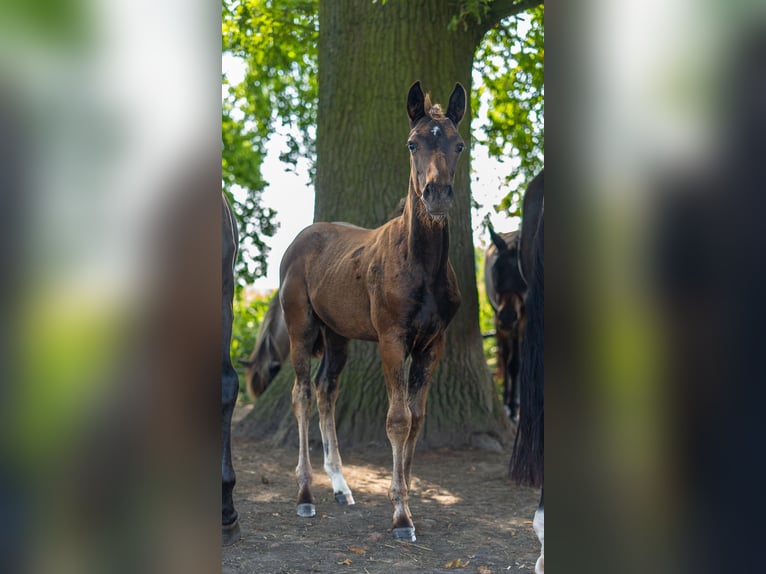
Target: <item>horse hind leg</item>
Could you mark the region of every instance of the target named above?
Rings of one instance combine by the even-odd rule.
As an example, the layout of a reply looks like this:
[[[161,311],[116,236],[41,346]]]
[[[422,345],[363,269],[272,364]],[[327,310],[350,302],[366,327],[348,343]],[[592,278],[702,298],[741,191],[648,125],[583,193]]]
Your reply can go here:
[[[296,511],[299,516],[308,518],[315,516],[316,512],[313,496],[311,492],[312,468],[310,463],[308,438],[310,417],[314,396],[314,391],[310,376],[310,365],[311,353],[318,333],[318,326],[307,301],[301,297],[289,299],[289,289],[282,288],[283,308],[291,311],[285,314],[290,336],[291,356],[295,372],[295,379],[292,391],[292,408],[297,421],[299,434],[299,455],[296,475],[298,490]]]
[[[331,481],[335,498],[340,505],[351,505],[355,504],[352,493],[343,475],[341,457],[339,452],[335,421],[335,406],[338,395],[338,378],[346,362],[348,354],[348,340],[339,336],[325,327],[323,331],[324,344],[325,348],[322,367],[317,375],[316,381],[320,431],[322,436],[324,456],[324,468]]]

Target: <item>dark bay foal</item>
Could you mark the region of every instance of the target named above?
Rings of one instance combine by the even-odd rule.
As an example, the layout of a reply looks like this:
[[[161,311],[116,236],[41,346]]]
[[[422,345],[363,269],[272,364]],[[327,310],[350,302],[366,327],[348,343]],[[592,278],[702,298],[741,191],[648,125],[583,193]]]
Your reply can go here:
[[[417,81],[409,90],[407,106],[411,130],[407,143],[411,156],[410,184],[402,215],[373,230],[342,223],[316,223],[301,231],[285,253],[280,268],[280,296],[290,339],[291,355],[296,375],[292,395],[293,407],[299,430],[299,459],[296,471],[298,486],[297,514],[303,517],[315,516],[314,499],[311,492],[312,472],[308,451],[308,427],[314,391],[310,378],[310,358],[320,336],[324,353],[315,381],[324,451],[324,467],[331,480],[337,502],[354,505],[354,498],[343,476],[334,419],[339,375],[346,362],[349,339],[378,341],[388,396],[386,429],[393,451],[393,473],[389,496],[393,506],[393,534],[398,540],[415,541],[415,529],[407,502],[414,449],[424,421],[430,378],[444,351],[446,329],[460,305],[460,296],[454,272],[448,259],[449,237],[447,214],[454,198],[453,185],[456,162],[465,146],[457,128],[465,112],[466,93],[458,83],[451,94],[446,112],[432,105]],[[404,366],[409,357],[411,361],[409,369]]]

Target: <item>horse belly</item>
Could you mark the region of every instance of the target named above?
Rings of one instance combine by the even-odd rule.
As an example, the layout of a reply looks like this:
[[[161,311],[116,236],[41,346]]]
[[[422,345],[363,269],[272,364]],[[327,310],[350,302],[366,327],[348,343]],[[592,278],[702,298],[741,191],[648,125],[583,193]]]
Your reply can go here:
[[[336,333],[346,338],[373,341],[378,341],[377,333],[372,324],[370,316],[370,304],[366,292],[361,292],[350,286],[340,286],[336,288],[326,289],[311,296],[312,307],[320,320]]]

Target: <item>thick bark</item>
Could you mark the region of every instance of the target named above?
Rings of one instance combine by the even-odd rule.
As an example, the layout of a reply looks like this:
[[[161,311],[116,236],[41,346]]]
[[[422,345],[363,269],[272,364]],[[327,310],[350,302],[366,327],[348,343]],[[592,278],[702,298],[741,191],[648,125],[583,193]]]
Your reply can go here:
[[[406,109],[407,90],[416,79],[431,93],[433,101],[445,106],[456,81],[470,92],[473,55],[484,31],[477,28],[447,30],[453,14],[442,0],[419,1],[391,0],[385,4],[351,0],[320,0],[319,93],[315,221],[341,220],[372,228],[384,222],[407,191],[409,176],[409,157],[406,145],[409,127]],[[455,177],[455,202],[450,212],[450,258],[457,275],[462,298],[461,308],[448,329],[447,349],[431,385],[426,420],[419,444],[431,447],[467,445],[492,448],[509,442],[511,430],[484,358],[478,320],[478,299],[470,216],[470,157],[466,152],[459,162]],[[354,342],[340,382],[341,389],[336,410],[338,437],[341,445],[387,444],[385,429],[386,393],[376,344]],[[273,435],[278,443],[296,443],[297,431],[290,406],[291,368],[284,369],[257,403],[252,414],[243,424],[246,432]],[[470,108],[459,127],[465,142],[470,142]],[[312,422],[312,440],[319,440],[316,424]]]

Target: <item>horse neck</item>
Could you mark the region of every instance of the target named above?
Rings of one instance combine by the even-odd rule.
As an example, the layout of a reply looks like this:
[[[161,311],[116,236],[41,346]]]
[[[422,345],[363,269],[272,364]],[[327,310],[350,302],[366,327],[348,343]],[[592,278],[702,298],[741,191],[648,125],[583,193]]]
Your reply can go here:
[[[435,276],[446,272],[447,267],[449,244],[449,231],[447,219],[439,222],[434,220],[430,217],[415,190],[414,184],[411,178],[407,201],[402,216],[402,220],[407,239],[408,260],[419,263],[429,275]]]

